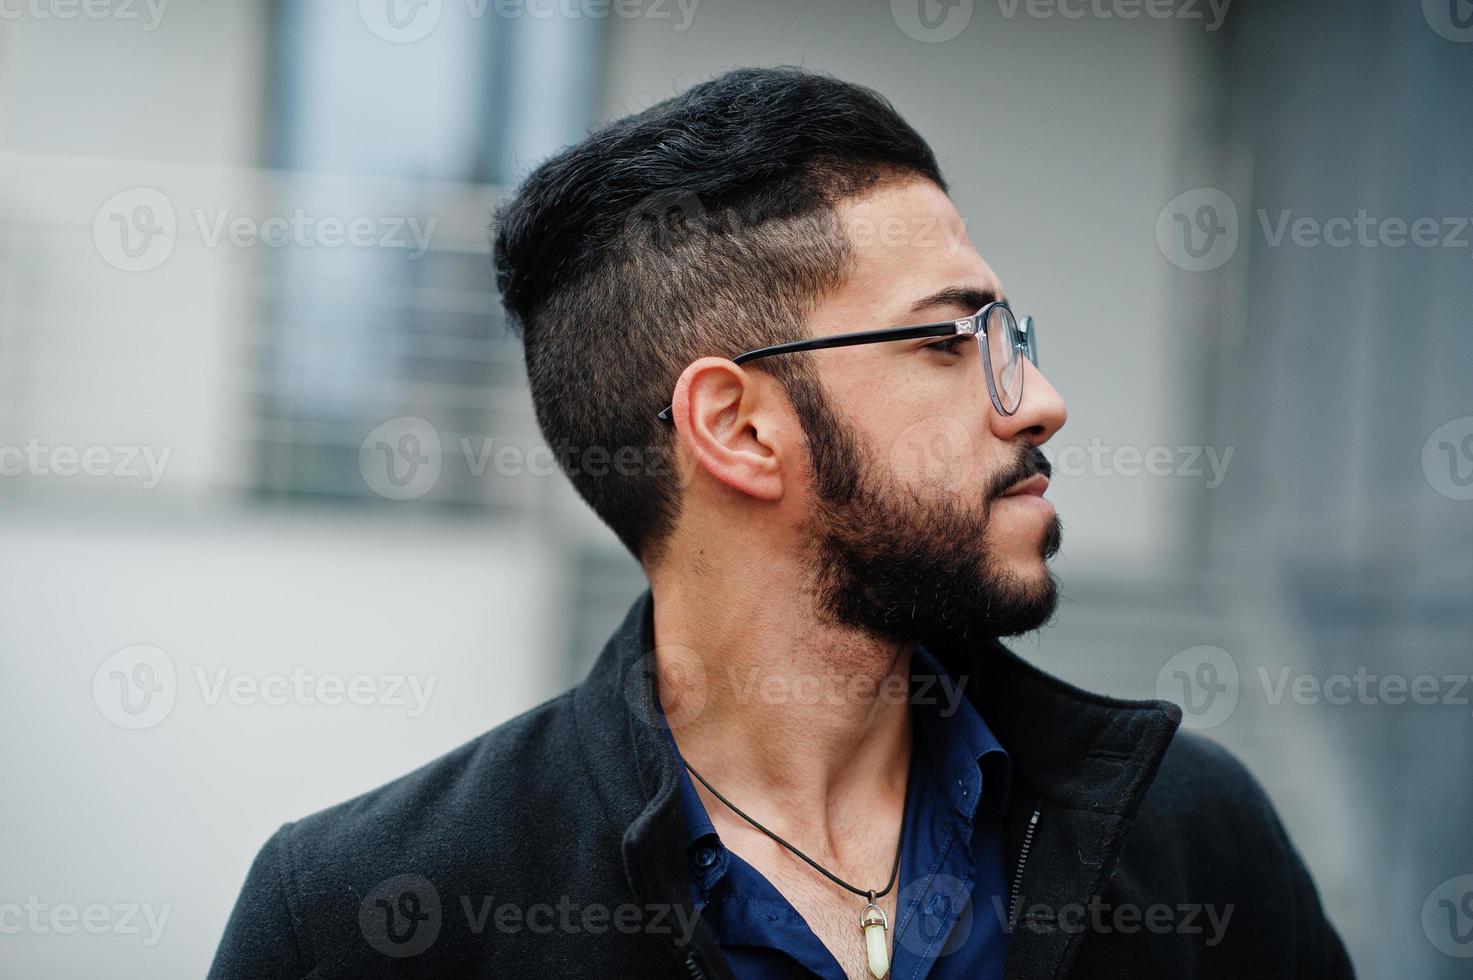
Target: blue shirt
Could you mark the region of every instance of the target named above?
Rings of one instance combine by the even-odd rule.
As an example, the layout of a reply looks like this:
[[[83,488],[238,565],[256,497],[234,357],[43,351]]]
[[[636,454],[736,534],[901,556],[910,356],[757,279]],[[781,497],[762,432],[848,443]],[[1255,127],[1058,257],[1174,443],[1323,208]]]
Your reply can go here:
[[[918,644],[911,666],[913,744],[903,820],[896,914],[891,924],[891,979],[1003,978],[1007,941],[1002,914],[1007,898],[1001,839],[1001,816],[1005,807],[1010,775],[1010,759],[960,686],[946,674],[929,650]],[[714,932],[737,977],[846,979],[837,961],[790,903],[761,873],[721,843],[667,727],[681,773],[681,795],[693,905]],[[855,947],[863,949],[859,918],[865,899],[854,895]]]

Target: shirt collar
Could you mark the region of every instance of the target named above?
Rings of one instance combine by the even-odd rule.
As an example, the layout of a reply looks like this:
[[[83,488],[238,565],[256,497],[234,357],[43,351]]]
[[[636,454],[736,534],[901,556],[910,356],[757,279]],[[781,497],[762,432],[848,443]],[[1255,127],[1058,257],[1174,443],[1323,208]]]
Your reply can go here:
[[[691,876],[705,893],[723,876],[727,868],[727,853],[701,800],[696,792],[693,779],[686,769],[677,744],[668,726],[662,726],[666,740],[674,754],[679,773],[678,788],[681,806],[684,837]],[[664,721],[663,707],[659,706],[660,720]]]
[[[1000,814],[1006,807],[1011,777],[1011,759],[968,695],[968,686],[978,681],[969,675],[952,676],[924,644],[918,644],[911,662],[911,691],[914,731],[913,753],[920,753],[925,764],[922,769],[930,772],[940,792],[967,821],[975,820],[981,800],[986,802],[985,814]]]
[[[985,814],[999,814],[1005,809],[1011,780],[1011,759],[972,702],[966,687],[975,681],[969,676],[952,677],[924,644],[917,644],[911,663],[911,691],[913,730],[913,769],[930,774],[936,789],[968,822],[975,820],[980,801],[986,800]],[[685,839],[693,873],[698,879],[714,883],[725,869],[725,849],[685,767],[676,742],[664,720],[663,707],[656,698],[662,729],[676,760]]]

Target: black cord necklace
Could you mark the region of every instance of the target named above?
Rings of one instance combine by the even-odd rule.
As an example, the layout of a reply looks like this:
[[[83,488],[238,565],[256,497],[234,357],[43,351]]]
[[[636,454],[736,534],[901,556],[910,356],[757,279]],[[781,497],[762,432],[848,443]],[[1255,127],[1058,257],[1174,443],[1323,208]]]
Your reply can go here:
[[[687,762],[683,761],[687,770],[722,803],[769,838],[800,858],[831,881],[852,893],[865,898],[867,903],[861,913],[860,926],[865,942],[868,967],[875,980],[883,980],[889,973],[889,951],[887,937],[888,919],[875,900],[891,892],[897,879],[903,841],[903,827],[898,842],[888,884],[880,891],[860,889],[842,880],[788,842],[741,810],[719,792]]]

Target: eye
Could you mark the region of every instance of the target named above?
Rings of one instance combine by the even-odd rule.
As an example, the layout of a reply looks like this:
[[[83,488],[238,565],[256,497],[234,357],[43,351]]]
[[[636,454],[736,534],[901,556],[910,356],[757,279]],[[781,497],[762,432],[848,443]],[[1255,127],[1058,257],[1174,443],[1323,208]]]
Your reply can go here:
[[[946,340],[931,344],[925,345],[930,349],[938,350],[944,353],[958,355],[962,353],[960,345],[969,338],[964,335],[959,334],[950,337]]]

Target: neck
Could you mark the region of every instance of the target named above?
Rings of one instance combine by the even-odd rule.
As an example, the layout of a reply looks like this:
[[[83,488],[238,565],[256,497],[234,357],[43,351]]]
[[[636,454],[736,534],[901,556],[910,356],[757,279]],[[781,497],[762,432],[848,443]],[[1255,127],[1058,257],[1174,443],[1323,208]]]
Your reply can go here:
[[[719,585],[711,580],[709,563],[692,574],[653,576],[656,677],[662,705],[683,758],[729,799],[761,820],[763,815],[808,842],[832,843],[877,810],[902,809],[910,756],[909,670],[914,644],[884,642],[822,620],[801,574],[785,574],[780,563],[770,563],[758,573],[723,576]]]

